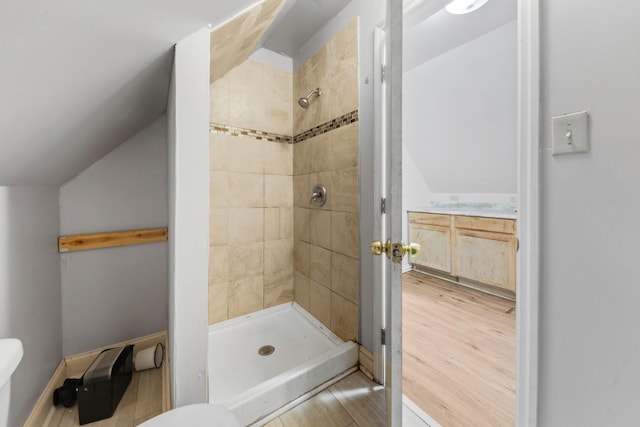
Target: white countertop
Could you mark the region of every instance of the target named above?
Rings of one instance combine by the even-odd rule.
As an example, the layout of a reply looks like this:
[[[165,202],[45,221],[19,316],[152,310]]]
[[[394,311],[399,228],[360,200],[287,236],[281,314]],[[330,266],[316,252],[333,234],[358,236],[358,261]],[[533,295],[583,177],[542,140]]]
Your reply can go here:
[[[432,202],[430,205],[408,209],[408,212],[413,212],[443,214],[484,217],[510,219],[517,219],[517,208],[515,204],[503,203],[474,203],[452,202]]]

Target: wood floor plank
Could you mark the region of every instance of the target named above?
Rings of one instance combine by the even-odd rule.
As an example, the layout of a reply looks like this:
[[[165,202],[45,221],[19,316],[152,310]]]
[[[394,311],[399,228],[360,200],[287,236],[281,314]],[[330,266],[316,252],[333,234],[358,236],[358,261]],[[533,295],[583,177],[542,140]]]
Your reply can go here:
[[[354,420],[340,403],[329,390],[325,390],[287,412],[280,417],[280,421],[284,427],[346,427],[352,424]]]
[[[404,393],[443,426],[513,426],[515,417],[515,303],[507,300],[414,272],[403,274],[403,387]]]
[[[358,425],[374,427],[379,426],[384,427],[386,424],[386,404],[384,388],[368,379],[361,371],[357,371],[330,387],[329,389],[334,396],[347,411]]]
[[[150,369],[145,371],[137,372],[140,376],[135,410],[134,415],[134,425],[137,425],[153,417],[162,413],[162,369]]]
[[[276,418],[263,426],[264,427],[284,427],[284,426],[281,421],[280,418]]]

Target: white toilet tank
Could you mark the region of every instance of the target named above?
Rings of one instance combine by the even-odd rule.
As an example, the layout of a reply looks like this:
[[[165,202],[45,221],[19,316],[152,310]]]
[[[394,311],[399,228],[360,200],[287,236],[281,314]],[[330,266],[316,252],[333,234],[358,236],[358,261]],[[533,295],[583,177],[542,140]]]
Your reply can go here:
[[[0,427],[6,427],[8,422],[10,391],[10,383],[11,377],[21,360],[23,355],[23,349],[21,341],[17,339],[0,339]]]

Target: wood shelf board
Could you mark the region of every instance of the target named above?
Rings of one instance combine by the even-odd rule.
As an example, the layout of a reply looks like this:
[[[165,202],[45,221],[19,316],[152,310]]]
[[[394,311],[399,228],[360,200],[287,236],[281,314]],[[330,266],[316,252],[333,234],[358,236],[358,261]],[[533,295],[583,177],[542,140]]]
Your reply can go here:
[[[158,228],[142,229],[99,233],[64,236],[60,236],[58,240],[59,252],[62,253],[85,250],[142,244],[166,241],[168,238],[168,229],[166,228]]]

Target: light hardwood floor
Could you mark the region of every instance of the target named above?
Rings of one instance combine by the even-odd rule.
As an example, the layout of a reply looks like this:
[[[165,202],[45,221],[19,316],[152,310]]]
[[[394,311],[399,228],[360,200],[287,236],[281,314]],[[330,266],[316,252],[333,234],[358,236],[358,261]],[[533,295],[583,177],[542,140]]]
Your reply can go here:
[[[295,407],[276,419],[265,425],[265,427],[381,427],[386,425],[385,393],[383,387],[371,381],[360,371],[356,371],[317,395]]]
[[[134,371],[132,379],[114,414],[111,418],[88,424],[92,427],[124,427],[135,426],[161,413],[162,409],[162,369],[151,369],[139,372]],[[71,408],[57,407],[47,427],[60,427],[79,426],[77,404]]]
[[[426,275],[415,272],[403,273],[403,393],[444,427],[470,426],[477,427],[485,426],[489,427],[514,426],[515,420],[515,303],[511,301],[460,286]]]

